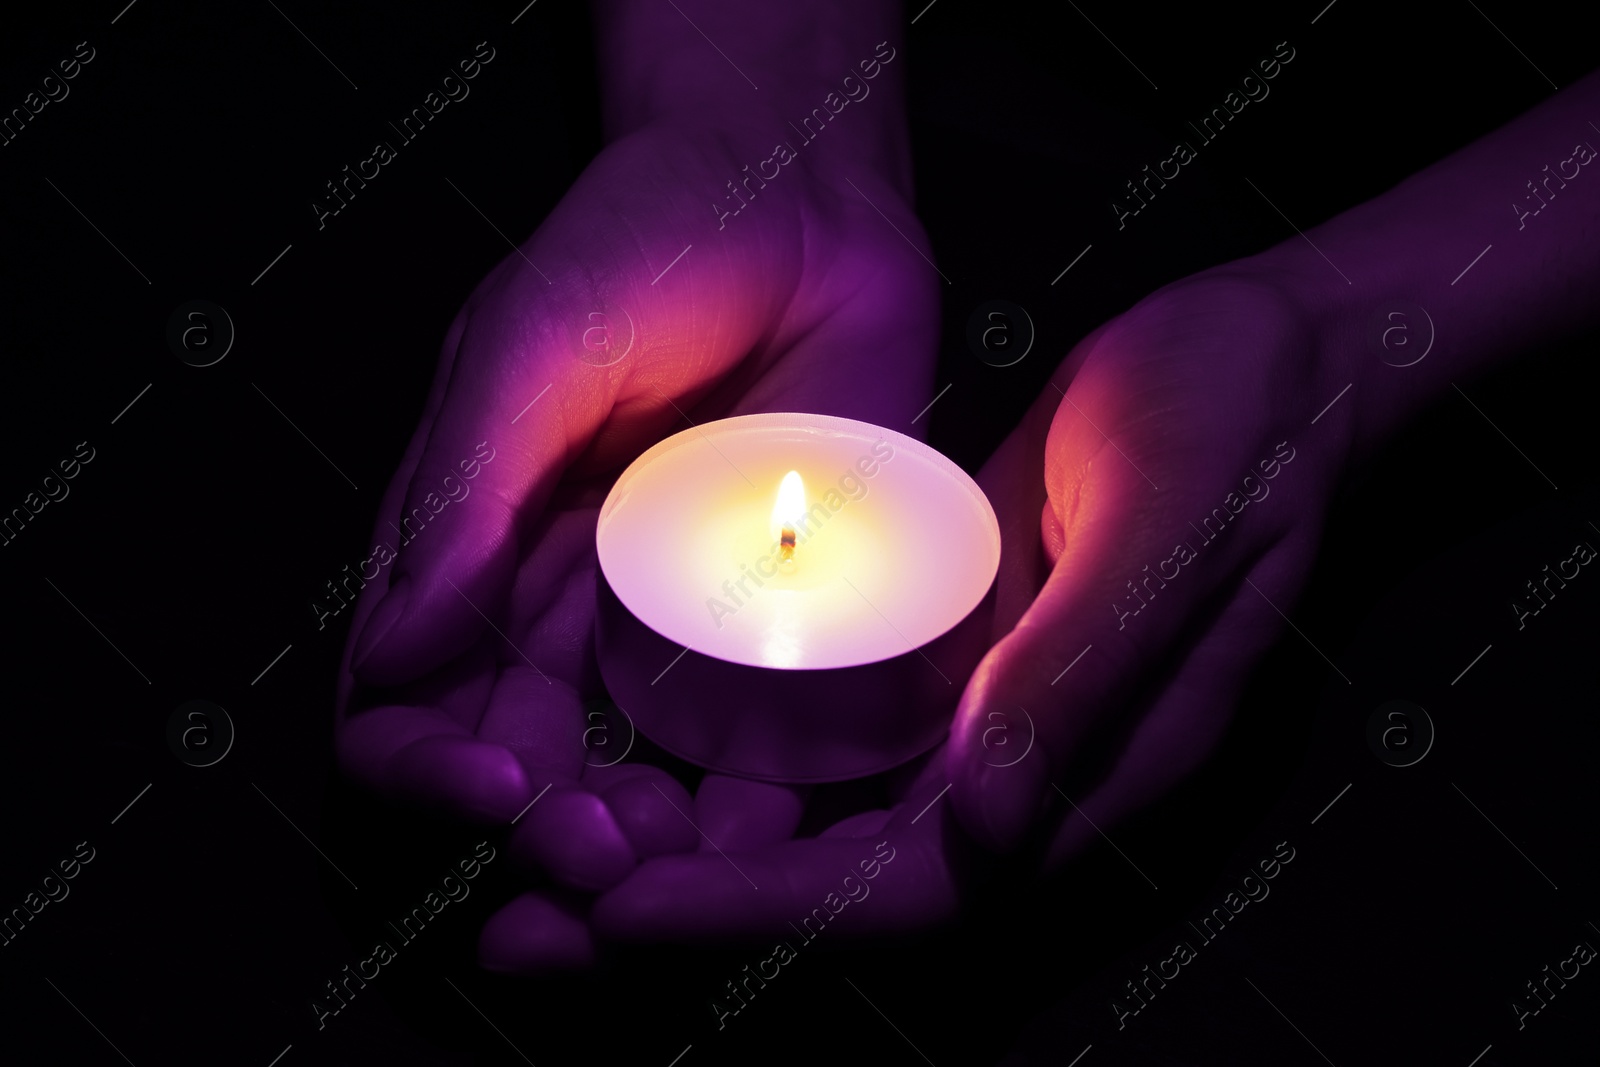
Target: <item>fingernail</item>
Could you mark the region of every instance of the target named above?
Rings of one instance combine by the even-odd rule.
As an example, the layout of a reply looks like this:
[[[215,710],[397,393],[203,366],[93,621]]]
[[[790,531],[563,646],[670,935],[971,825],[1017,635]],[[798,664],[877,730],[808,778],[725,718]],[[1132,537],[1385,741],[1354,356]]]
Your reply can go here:
[[[352,659],[352,672],[360,674],[367,661],[399,621],[406,608],[410,591],[410,576],[402,574],[397,578],[367,621],[357,641]]]

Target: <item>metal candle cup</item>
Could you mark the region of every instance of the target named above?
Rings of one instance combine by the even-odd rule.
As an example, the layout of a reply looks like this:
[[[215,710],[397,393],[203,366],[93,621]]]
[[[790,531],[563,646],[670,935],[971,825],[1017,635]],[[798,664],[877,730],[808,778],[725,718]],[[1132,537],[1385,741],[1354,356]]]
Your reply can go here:
[[[597,524],[598,577],[597,652],[607,690],[644,736],[675,755],[718,772],[778,782],[824,782],[866,776],[895,766],[936,745],[945,734],[963,682],[940,671],[954,642],[972,640],[977,608],[992,591],[1000,557],[999,525],[977,483],[944,456],[914,439],[867,423],[822,415],[779,413],[737,417],[700,426],[657,443],[624,471],[606,499]],[[795,479],[804,486],[803,510],[778,492]]]

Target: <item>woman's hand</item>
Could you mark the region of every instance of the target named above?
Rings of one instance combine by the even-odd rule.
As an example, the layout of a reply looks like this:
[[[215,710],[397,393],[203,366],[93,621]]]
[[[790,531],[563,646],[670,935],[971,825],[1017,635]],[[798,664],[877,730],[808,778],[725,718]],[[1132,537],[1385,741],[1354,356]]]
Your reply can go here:
[[[938,278],[907,238],[926,244],[903,191],[884,178],[822,155],[794,159],[721,229],[711,206],[743,164],[741,130],[777,123],[759,113],[717,128],[670,123],[637,130],[606,149],[529,241],[480,284],[451,329],[425,415],[385,498],[374,537],[400,547],[398,557],[361,595],[341,685],[338,751],[345,772],[385,794],[495,823],[510,823],[549,785],[537,822],[557,818],[527,848],[579,885],[609,884],[675,833],[630,841],[618,826],[659,826],[669,797],[688,803],[682,788],[624,790],[631,810],[620,812],[567,793],[585,775],[585,700],[601,692],[593,662],[594,532],[597,509],[618,468],[661,437],[709,419],[770,410],[816,411],[905,428],[931,395]]]
[[[1033,538],[1044,564],[1033,582],[1020,567],[1003,587],[998,622],[1006,632],[973,675],[957,713],[948,758],[952,804],[964,828],[989,849],[1010,850],[1042,819],[1052,828],[1048,864],[1054,866],[1127,814],[1158,798],[1206,759],[1224,730],[1250,671],[1281,629],[1311,569],[1326,512],[1350,453],[1349,408],[1323,410],[1346,385],[1323,358],[1312,316],[1275,276],[1246,260],[1166,286],[1078,345],[1023,427],[991,464],[991,475],[1025,492],[1030,481],[1045,491]]]

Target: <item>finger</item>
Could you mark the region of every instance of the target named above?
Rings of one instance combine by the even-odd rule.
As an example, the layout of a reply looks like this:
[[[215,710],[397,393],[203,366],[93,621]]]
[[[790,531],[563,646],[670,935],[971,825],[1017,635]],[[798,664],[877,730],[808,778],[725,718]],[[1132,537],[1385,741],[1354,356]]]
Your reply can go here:
[[[356,693],[350,716],[366,715],[372,705],[395,703],[439,709],[470,731],[474,731],[479,725],[492,693],[496,678],[495,658],[491,651],[480,644],[425,677],[396,690]]]
[[[592,513],[560,513],[541,527],[537,545],[519,571],[512,599],[516,616],[483,637],[503,666],[477,732],[481,739],[504,743],[524,763],[537,790],[553,779],[573,780],[583,775],[588,748],[583,692],[597,684],[592,676],[594,583]]]
[[[577,780],[584,771],[584,757],[582,704],[575,690],[565,682],[553,680],[531,667],[512,665],[501,670],[476,733],[480,740],[503,745],[516,756],[536,790],[553,780]]]
[[[624,778],[607,788],[602,795],[608,808],[638,857],[646,859],[665,854],[693,851],[702,840],[697,830],[682,814],[694,805],[688,790],[672,776],[657,768],[643,766],[642,773]]]
[[[386,705],[347,718],[336,734],[336,753],[342,772],[392,800],[437,807],[467,821],[508,824],[533,797],[523,765],[504,747],[475,739],[467,728],[438,708]]]
[[[1212,493],[1221,501],[1233,475],[1212,473],[1211,458],[1192,471],[1173,461],[1157,466],[1148,456],[1128,457],[1105,434],[1121,435],[1134,410],[1113,376],[1089,374],[1086,366],[1062,400],[1049,437],[1045,475],[1050,500],[1042,516],[1042,541],[1063,546],[1041,591],[1014,628],[996,644],[974,672],[958,705],[948,756],[954,807],[968,831],[991,849],[1012,849],[1039,813],[1048,780],[1071,759],[1086,736],[1138,686],[1151,665],[1159,661],[1238,559],[1238,537],[1209,549],[1195,530],[1174,523],[1172,516],[1207,513]],[[1026,723],[1037,734],[1025,757],[996,759],[985,744],[997,716]],[[1161,475],[1163,489],[1155,491],[1139,458]],[[1181,568],[1170,561],[1181,554],[1189,562]]]
[[[492,644],[504,663],[529,665],[555,680],[565,680],[585,695],[598,694],[602,689],[594,662],[594,645],[597,557],[595,537],[598,507],[562,508],[538,523],[531,534],[534,544],[517,571],[511,595],[512,611],[502,634],[494,634]]]
[[[1046,441],[1062,397],[1048,385],[1023,417],[1016,430],[1009,434],[979,472],[977,480],[994,507],[1000,528],[1002,551],[998,574],[992,641],[1008,633],[1031,605],[1051,568],[1040,545],[1040,514],[1049,502],[1043,475]]]
[[[571,782],[580,776],[584,756],[582,706],[572,685],[547,677],[519,647],[497,634],[418,682],[394,690],[356,691],[341,728],[341,756],[348,774],[395,798],[416,801],[425,798],[467,818],[506,822],[517,815],[537,791],[556,781]],[[543,621],[533,634],[518,635],[533,655],[558,664],[570,662],[551,650],[571,648],[560,625]],[[428,709],[434,709],[461,728],[459,735],[475,744],[412,744],[423,733],[438,731],[437,719]],[[478,746],[482,742],[498,743],[522,766],[523,774],[515,775],[504,757]],[[496,671],[496,659],[510,660],[511,665]]]
[[[636,777],[647,776],[654,770],[650,765],[636,762],[619,762],[612,764],[586,764],[581,780],[583,787],[598,794],[603,793],[612,786]]]
[[[407,752],[405,781],[422,796],[460,814],[503,822],[515,817],[548,784],[573,782],[583,770],[583,712],[576,688],[562,678],[585,679],[584,663],[592,656],[593,571],[580,569],[593,555],[592,524],[584,537],[581,520],[563,514],[547,525],[546,534],[518,576],[517,602],[534,621],[519,628],[508,622],[464,654],[423,679],[400,688],[404,703],[394,700],[395,690],[357,692],[348,718],[364,718],[361,743],[346,746],[350,772],[359,780],[384,783],[384,791],[394,796],[395,778],[382,764],[416,736],[417,725],[409,720],[421,708],[439,708],[480,740],[504,745],[524,767],[526,788],[492,769],[505,761],[479,750],[474,767],[491,767],[488,780],[460,773],[461,746],[419,746]],[[492,782],[509,783],[485,810],[483,791]],[[542,663],[559,675],[554,679],[537,665]],[[377,700],[379,708],[361,708],[368,700]],[[509,664],[496,672],[496,661]],[[438,760],[430,771],[428,759]]]
[[[590,969],[598,960],[597,948],[581,906],[550,893],[529,892],[516,897],[489,918],[479,936],[478,957],[481,967],[498,973],[531,976],[558,974]]]
[[[441,691],[415,705],[381,704],[353,710],[356,683],[349,667],[357,635],[383,595],[388,577],[381,573],[362,583],[342,655],[336,695],[336,753],[342,772],[389,798],[437,807],[467,820],[497,822],[510,818],[525,800],[525,786],[516,770],[490,748],[473,748],[471,733],[476,718],[470,706],[478,699],[469,682],[459,677],[454,697]],[[399,516],[401,501],[426,445],[426,429],[440,408],[467,317],[463,309],[448,327],[421,419],[380,502],[372,536],[375,545],[393,546],[388,524]],[[450,704],[447,710],[424,705],[431,701]]]
[[[406,490],[421,460],[427,439],[427,432],[443,403],[445,392],[460,340],[465,330],[467,316],[464,308],[453,320],[441,345],[440,356],[418,426],[413,432],[395,472],[388,483],[378,509],[372,534],[375,558],[382,558],[375,547],[381,545],[397,551],[398,530],[390,526],[399,519]],[[365,578],[352,613],[350,627],[342,653],[336,703],[342,717],[355,683],[350,667],[356,641],[366,622],[387,590],[392,569],[390,565],[388,574],[381,571],[371,579]]]
[[[791,838],[800,822],[811,787],[762,782],[716,774],[707,774],[700,783],[694,801],[693,824],[701,838],[700,851],[743,850]]]
[[[781,842],[750,851],[667,856],[643,863],[627,880],[597,900],[591,916],[596,932],[604,939],[632,942],[767,944],[782,940],[796,952],[826,929],[831,942],[922,930],[948,920],[956,913],[970,867],[965,843],[943,805],[925,808],[939,796],[931,786],[908,799],[877,834],[867,837],[829,837]]]
[[[1282,631],[1281,618],[1263,596],[1242,581],[1218,622],[1183,661],[1172,681],[1139,716],[1137,725],[1106,779],[1084,797],[1059,796],[1066,810],[1047,850],[1046,869],[1056,869],[1091,845],[1124,818],[1154,802],[1201,766],[1225,733],[1251,669]],[[1257,586],[1288,602],[1297,593],[1303,550],[1281,545],[1250,576]]]
[[[888,808],[862,812],[848,817],[823,830],[818,836],[822,838],[862,838],[878,834],[888,823],[893,816],[893,811]]]
[[[507,846],[515,862],[526,871],[546,871],[554,881],[569,888],[588,891],[602,891],[615,885],[633,871],[639,861],[636,852],[603,799],[585,789],[574,787],[553,787],[530,808],[511,835]]]

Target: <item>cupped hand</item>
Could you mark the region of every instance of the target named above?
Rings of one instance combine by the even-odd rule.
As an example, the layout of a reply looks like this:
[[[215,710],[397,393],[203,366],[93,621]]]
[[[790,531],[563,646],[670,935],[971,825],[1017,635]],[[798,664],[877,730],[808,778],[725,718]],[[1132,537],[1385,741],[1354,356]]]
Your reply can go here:
[[[643,864],[594,906],[593,927],[601,937],[623,941],[790,940],[800,918],[838,905],[848,873],[872,895],[841,907],[832,940],[920,930],[956,915],[987,853],[1009,851],[1030,839],[1052,870],[1130,812],[1153,801],[1201,763],[1219,740],[1252,666],[1278,634],[1313,562],[1324,515],[1348,447],[1350,431],[1337,410],[1311,423],[1338,388],[1318,354],[1324,346],[1286,284],[1246,260],[1167,286],[1094,332],[1072,351],[1023,421],[979,476],[1001,519],[1004,549],[993,623],[995,643],[967,683],[948,742],[892,807],[847,818],[817,838],[660,858]],[[870,885],[850,868],[882,842],[897,855]]]
[[[479,285],[449,331],[424,415],[382,502],[374,536],[400,549],[360,596],[339,682],[337,748],[343,771],[387,796],[504,826],[549,788],[528,819],[548,805],[560,832],[535,832],[527,847],[578,886],[609,885],[644,855],[693,845],[663,819],[688,793],[659,771],[650,790],[585,767],[585,700],[600,691],[593,660],[595,515],[612,478],[635,455],[664,436],[710,419],[766,410],[823,412],[917,431],[910,421],[932,395],[938,277],[908,241],[926,243],[901,184],[818,150],[788,163],[733,217],[729,181],[787,127],[780,116],[745,112],[729,119],[651,124],[608,145],[533,235]],[[623,799],[608,807],[593,798],[614,788]],[[573,841],[588,842],[576,855],[554,855]]]
[[[1046,867],[1054,868],[1128,814],[1156,800],[1206,760],[1225,730],[1252,668],[1280,633],[1314,563],[1326,512],[1351,452],[1353,398],[1323,414],[1345,385],[1327,354],[1339,341],[1322,336],[1289,281],[1250,259],[1168,285],[1095,333],[1069,356],[1063,380],[1048,389],[1019,435],[1043,440],[1042,451],[1014,438],[1006,446],[1044,457],[1035,542],[1042,548],[1042,580],[1003,587],[997,621],[1004,635],[972,675],[953,723],[948,762],[952,807],[964,828],[990,850],[1013,849],[1034,826],[1047,828]],[[995,752],[996,722],[1034,740],[1026,755]]]

